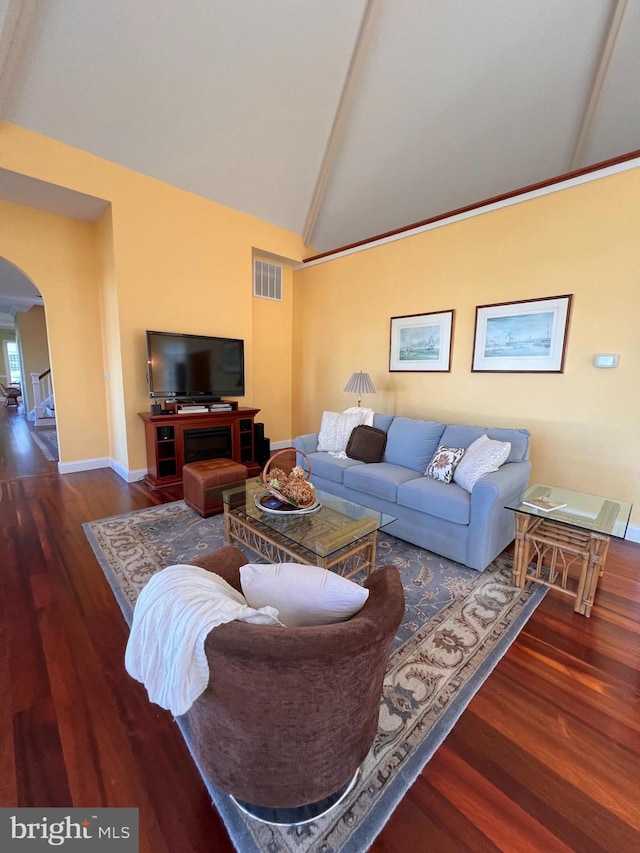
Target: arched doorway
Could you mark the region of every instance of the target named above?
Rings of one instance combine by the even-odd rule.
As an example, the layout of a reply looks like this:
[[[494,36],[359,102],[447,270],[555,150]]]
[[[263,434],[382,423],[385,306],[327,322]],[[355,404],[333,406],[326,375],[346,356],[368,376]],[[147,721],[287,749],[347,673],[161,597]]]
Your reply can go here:
[[[2,343],[2,354],[0,360],[0,383],[19,382],[21,389],[21,413],[30,423],[30,428],[38,430],[31,436],[49,461],[59,459],[52,382],[50,378],[50,361],[45,309],[42,296],[32,281],[16,266],[0,256],[0,339]],[[50,400],[49,415],[45,415],[45,411],[40,402],[46,398]],[[31,376],[43,377],[34,388]]]

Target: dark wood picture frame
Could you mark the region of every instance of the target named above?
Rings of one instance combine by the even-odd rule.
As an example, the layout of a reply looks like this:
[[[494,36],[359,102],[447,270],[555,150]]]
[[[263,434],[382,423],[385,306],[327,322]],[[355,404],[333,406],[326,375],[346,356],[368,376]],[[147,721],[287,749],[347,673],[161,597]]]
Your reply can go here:
[[[390,323],[390,343],[389,372],[450,372],[453,339],[454,309],[449,310],[391,317]]]
[[[476,312],[471,372],[530,373],[564,373],[567,338],[571,310],[572,294],[476,306]]]

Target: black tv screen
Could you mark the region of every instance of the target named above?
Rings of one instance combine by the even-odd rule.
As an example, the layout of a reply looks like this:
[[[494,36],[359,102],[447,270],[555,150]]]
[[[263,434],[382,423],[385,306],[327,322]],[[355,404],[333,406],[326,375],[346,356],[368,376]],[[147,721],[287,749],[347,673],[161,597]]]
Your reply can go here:
[[[184,400],[214,401],[223,397],[233,397],[244,396],[244,340],[238,339],[154,331],[146,331],[149,396],[155,398],[174,398]]]

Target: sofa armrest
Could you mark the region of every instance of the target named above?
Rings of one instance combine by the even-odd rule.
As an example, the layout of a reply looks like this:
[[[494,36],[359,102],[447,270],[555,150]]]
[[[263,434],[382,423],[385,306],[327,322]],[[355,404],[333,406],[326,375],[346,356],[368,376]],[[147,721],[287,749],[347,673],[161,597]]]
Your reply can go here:
[[[531,463],[527,461],[504,464],[498,471],[484,476],[474,485],[471,495],[471,512],[473,517],[474,510],[485,514],[487,508],[498,501],[501,507],[507,502],[525,490],[528,484],[531,470]]]
[[[467,549],[467,565],[482,571],[505,544],[515,539],[515,513],[503,507],[527,488],[531,471],[531,462],[525,461],[505,464],[497,471],[483,477],[474,485],[471,496],[470,528]]]
[[[309,454],[317,451],[319,433],[315,433],[307,434],[299,436],[294,439],[294,447],[304,453]]]

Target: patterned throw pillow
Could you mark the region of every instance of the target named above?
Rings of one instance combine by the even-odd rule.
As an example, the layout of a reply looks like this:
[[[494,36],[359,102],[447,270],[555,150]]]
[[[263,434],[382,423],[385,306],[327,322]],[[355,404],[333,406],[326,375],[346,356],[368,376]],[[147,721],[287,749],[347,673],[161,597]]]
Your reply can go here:
[[[492,440],[485,435],[481,436],[466,449],[464,458],[457,467],[454,474],[454,481],[470,493],[478,480],[485,475],[496,471],[507,461],[511,448],[511,443]]]
[[[462,458],[465,452],[464,448],[453,448],[441,445],[437,449],[432,458],[425,472],[425,476],[448,484],[452,481],[455,469]]]

